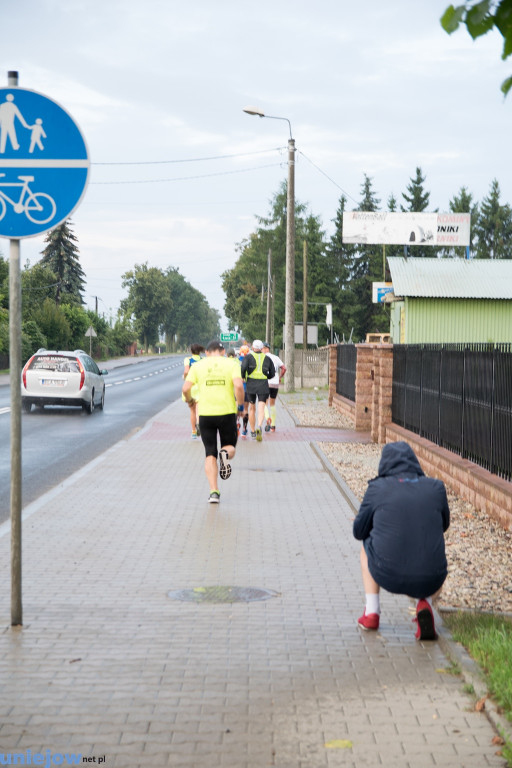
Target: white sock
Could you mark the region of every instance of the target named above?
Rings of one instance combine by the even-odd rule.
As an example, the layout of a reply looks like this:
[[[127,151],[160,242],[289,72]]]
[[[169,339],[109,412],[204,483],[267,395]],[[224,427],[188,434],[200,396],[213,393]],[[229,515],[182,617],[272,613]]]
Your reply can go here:
[[[366,599],[366,606],[365,610],[367,615],[372,614],[376,614],[380,615],[380,598],[379,594],[370,594],[368,593],[365,595]]]

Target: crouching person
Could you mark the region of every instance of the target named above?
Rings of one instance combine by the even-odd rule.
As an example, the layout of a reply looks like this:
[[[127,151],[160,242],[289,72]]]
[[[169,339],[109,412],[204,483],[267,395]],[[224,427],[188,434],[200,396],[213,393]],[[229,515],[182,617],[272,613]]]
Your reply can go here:
[[[431,600],[440,590],[447,576],[444,534],[450,523],[450,514],[445,487],[441,481],[426,477],[412,448],[405,441],[384,445],[379,465],[378,476],[370,481],[353,526],[354,537],[362,541],[361,556],[362,579],[366,597],[365,611],[357,622],[363,630],[375,630],[379,628],[380,612],[380,588],[392,593],[407,595],[418,600],[415,619],[417,623],[416,638],[420,640],[436,640],[436,634]]]

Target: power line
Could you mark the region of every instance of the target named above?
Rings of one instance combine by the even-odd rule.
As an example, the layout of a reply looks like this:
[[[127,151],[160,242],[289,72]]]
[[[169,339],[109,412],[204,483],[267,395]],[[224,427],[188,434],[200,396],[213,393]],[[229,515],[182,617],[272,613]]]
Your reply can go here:
[[[284,151],[287,147],[276,147],[270,149],[236,154],[232,154],[194,158],[169,160],[151,161],[131,161],[109,162],[94,162],[90,165],[105,166],[110,166],[125,165],[129,166],[134,165],[157,165],[183,163],[198,162],[225,159],[236,158],[247,156],[267,153],[277,151]]]
[[[267,168],[276,167],[280,167],[283,163],[276,163],[272,164],[264,165],[244,169],[222,172],[181,177],[156,179],[136,180],[120,181],[90,182],[91,185],[107,185],[146,184],[172,182],[187,180],[193,180],[244,173]]]
[[[345,195],[349,198],[353,200],[356,204],[360,204],[357,200],[347,192],[335,181],[325,172],[309,158],[300,150],[298,150],[299,154],[300,154],[317,170],[329,180],[333,184]]]

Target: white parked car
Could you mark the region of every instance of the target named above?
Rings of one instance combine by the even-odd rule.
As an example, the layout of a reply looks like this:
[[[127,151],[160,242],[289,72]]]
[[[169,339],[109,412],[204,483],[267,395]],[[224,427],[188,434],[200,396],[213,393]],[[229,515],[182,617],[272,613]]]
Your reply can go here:
[[[100,370],[92,358],[82,350],[68,351],[50,351],[42,348],[29,359],[22,370],[22,407],[25,412],[29,413],[33,405],[43,406],[52,405],[80,406],[90,414],[97,406],[103,410],[105,394],[105,383],[103,377],[108,374],[108,370]]]

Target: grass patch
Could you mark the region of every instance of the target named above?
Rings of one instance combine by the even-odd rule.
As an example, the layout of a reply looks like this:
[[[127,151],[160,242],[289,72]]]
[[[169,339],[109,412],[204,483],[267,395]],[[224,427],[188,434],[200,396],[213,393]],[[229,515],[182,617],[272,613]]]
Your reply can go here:
[[[443,620],[452,633],[454,639],[462,644],[482,669],[488,690],[508,720],[512,721],[512,620],[498,616],[459,612],[451,614],[443,614]]]

